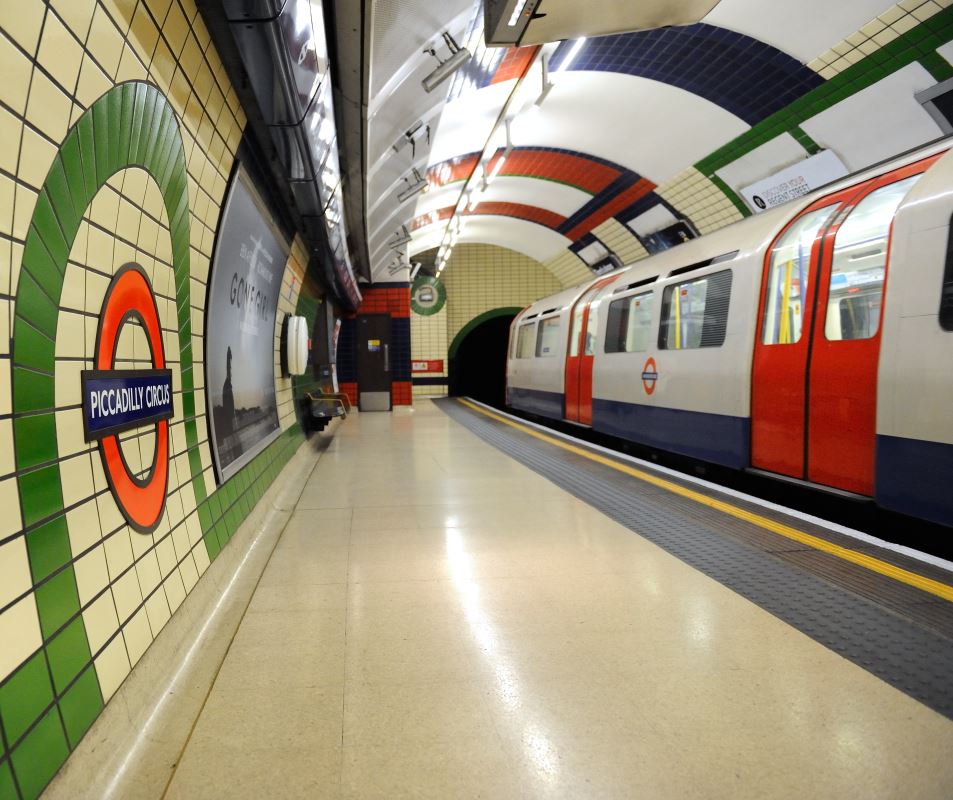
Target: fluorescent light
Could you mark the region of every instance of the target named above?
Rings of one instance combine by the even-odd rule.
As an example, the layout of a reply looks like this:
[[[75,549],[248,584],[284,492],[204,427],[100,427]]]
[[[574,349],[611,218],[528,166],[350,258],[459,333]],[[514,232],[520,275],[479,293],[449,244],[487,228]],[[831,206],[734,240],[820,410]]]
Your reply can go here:
[[[442,35],[451,55],[445,60],[441,60],[433,47],[426,50],[438,60],[438,66],[422,80],[422,85],[426,92],[431,92],[452,75],[461,67],[470,60],[471,55],[468,49],[459,47],[449,32],[445,31]]]
[[[487,187],[499,173],[507,157],[504,153],[498,159],[490,173],[486,176],[485,180]]]
[[[522,14],[529,2],[529,0],[518,0],[513,12],[508,22],[508,27],[515,27],[518,23],[520,15]]]
[[[566,71],[578,54],[587,40],[587,37],[581,37],[574,43],[567,56],[560,65],[557,72],[561,72]]]

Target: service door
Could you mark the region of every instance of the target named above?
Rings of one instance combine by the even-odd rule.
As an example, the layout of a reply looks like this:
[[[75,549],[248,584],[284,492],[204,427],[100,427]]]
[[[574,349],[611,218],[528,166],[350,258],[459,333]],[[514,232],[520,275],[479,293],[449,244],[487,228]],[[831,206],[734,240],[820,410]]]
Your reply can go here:
[[[390,344],[391,322],[389,315],[384,314],[363,315],[357,318],[358,338],[358,356],[357,360],[359,407],[360,411],[391,411],[391,389],[392,377],[390,365]]]
[[[616,276],[598,282],[588,289],[575,303],[572,312],[565,371],[565,418],[569,421],[590,425],[592,418],[592,377],[595,348],[595,332],[593,328],[599,324],[595,314],[590,315],[591,303],[598,291]],[[593,321],[590,328],[590,316]]]

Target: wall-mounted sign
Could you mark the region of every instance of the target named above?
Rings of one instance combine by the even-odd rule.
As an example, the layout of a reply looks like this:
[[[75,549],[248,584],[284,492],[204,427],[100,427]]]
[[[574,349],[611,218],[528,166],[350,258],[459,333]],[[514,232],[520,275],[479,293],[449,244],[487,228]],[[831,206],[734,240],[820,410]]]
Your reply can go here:
[[[107,290],[99,320],[95,354],[95,369],[81,372],[83,422],[86,441],[98,441],[107,480],[118,505],[128,523],[136,530],[147,533],[155,529],[162,515],[167,492],[169,465],[168,419],[173,416],[172,371],[165,368],[162,332],[156,303],[149,280],[140,266],[129,264],[118,271]],[[152,464],[144,476],[133,473],[129,468],[118,437],[119,432],[154,425],[154,447]],[[114,369],[122,330],[127,323],[138,325],[144,332],[151,356],[151,369]]]
[[[416,360],[412,362],[412,373],[442,373],[444,370],[444,360]]]
[[[778,172],[770,177],[741,189],[741,193],[751,208],[757,213],[805,195],[816,189],[848,174],[848,170],[841,160],[830,150],[824,150],[819,153]]]
[[[289,248],[245,171],[239,167],[232,180],[219,228],[208,292],[205,345],[206,387],[212,447],[220,477],[224,480],[236,472],[279,434],[279,424],[275,391],[275,340],[277,304]]]
[[[446,289],[442,282],[431,276],[418,276],[413,283],[411,291],[411,307],[415,314],[426,316],[436,314],[444,307],[446,300]]]

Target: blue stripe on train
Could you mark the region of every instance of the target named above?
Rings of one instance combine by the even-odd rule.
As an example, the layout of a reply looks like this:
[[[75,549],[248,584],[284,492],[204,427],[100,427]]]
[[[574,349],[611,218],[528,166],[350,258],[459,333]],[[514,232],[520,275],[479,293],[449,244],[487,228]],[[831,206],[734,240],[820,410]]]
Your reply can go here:
[[[905,438],[877,435],[876,501],[882,507],[947,525],[953,525],[953,445]]]
[[[642,444],[739,469],[745,469],[750,464],[750,420],[745,418],[604,400],[593,399],[593,430]]]
[[[530,413],[555,419],[564,419],[564,394],[510,386],[507,388],[509,406]]]

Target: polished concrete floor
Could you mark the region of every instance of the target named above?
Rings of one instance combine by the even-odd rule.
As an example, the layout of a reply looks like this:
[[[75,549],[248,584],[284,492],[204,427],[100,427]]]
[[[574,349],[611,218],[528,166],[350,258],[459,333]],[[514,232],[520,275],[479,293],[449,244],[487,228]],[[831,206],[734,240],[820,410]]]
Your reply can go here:
[[[886,798],[953,797],[953,724],[520,466],[424,402],[393,414],[356,414],[345,422],[320,461],[269,562],[168,788],[166,797],[543,798]]]

